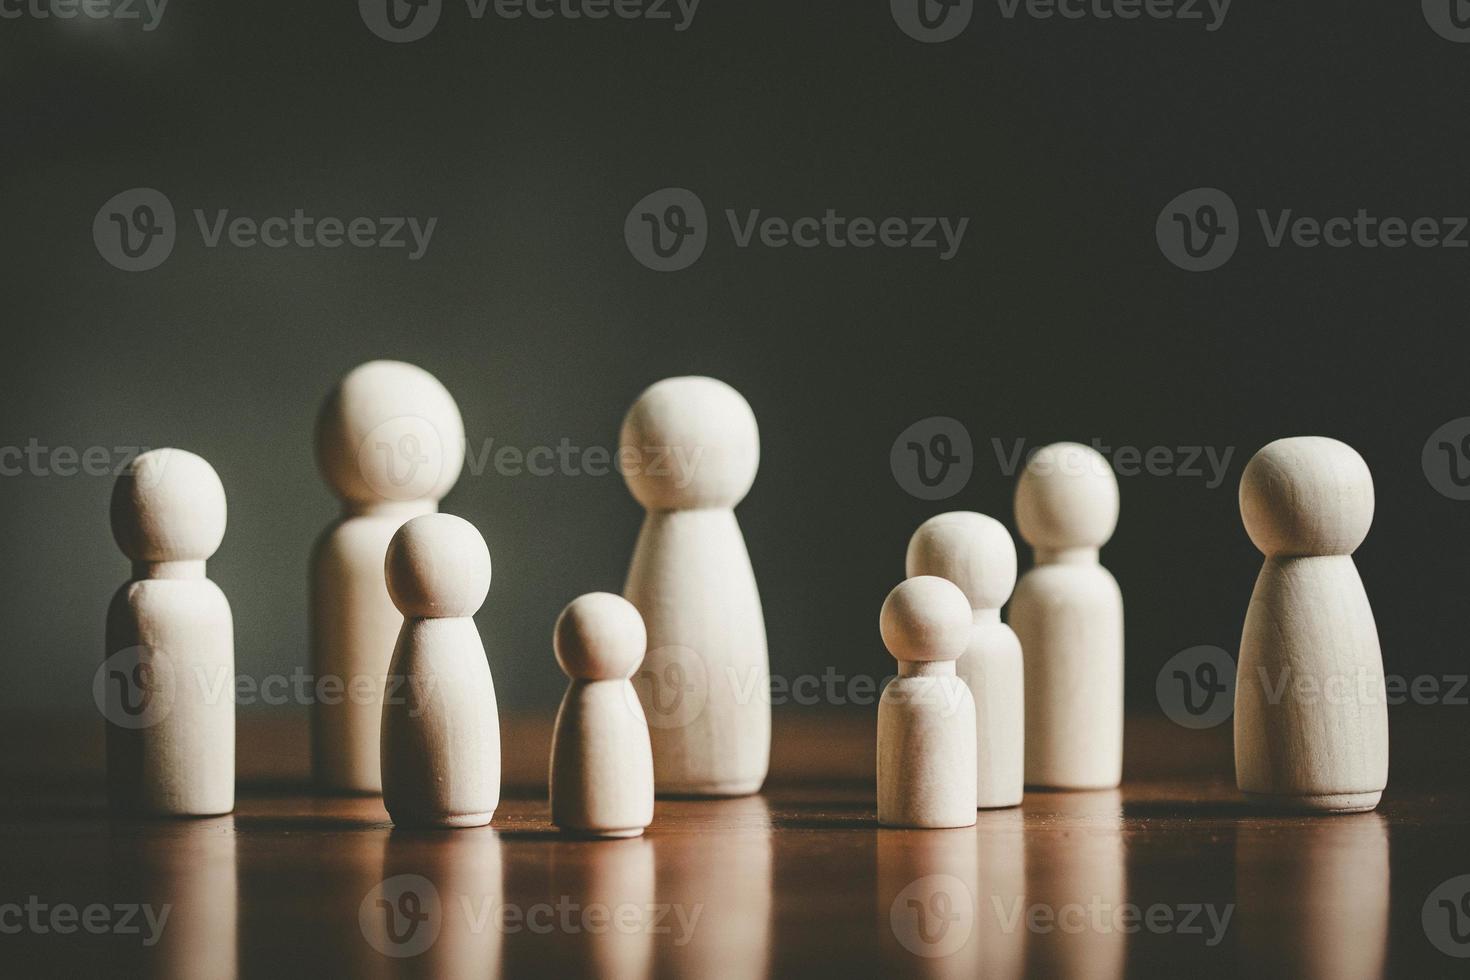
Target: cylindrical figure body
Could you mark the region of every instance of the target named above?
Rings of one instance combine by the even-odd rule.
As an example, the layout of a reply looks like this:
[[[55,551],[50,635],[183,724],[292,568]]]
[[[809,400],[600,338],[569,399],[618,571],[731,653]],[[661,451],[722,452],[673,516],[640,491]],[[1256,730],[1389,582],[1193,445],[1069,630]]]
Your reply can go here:
[[[711,509],[648,513],[640,533],[624,594],[644,616],[648,633],[648,653],[635,681],[648,721],[659,794],[734,796],[756,792],[764,782],[769,764],[770,730],[769,665],[762,609],[745,545],[733,510]]]
[[[636,692],[627,679],[573,680],[562,700],[555,723],[549,783],[552,824],[566,831],[583,836],[624,837],[639,836],[653,819],[654,781],[648,726]]]
[[[1121,592],[1111,574],[1097,562],[1095,555],[1076,563],[1039,564],[1021,577],[1010,606],[1010,623],[1020,641],[1025,659],[1025,782],[1030,785],[1062,789],[1095,789],[1116,787],[1121,781],[1124,713],[1123,616]]]
[[[501,765],[497,703],[492,678],[479,635],[472,618],[413,619],[405,623],[388,672],[389,686],[382,712],[382,777],[384,805],[396,825],[468,827],[488,824],[499,802]]]
[[[958,674],[970,689],[975,702],[977,737],[977,808],[982,809],[1008,807],[1020,804],[1024,793],[1025,695],[1022,648],[1012,628],[1001,622],[998,610],[982,610],[975,613],[976,622],[969,647],[956,665]]]
[[[976,821],[976,773],[975,705],[968,686],[955,675],[953,663],[901,664],[900,674],[885,687],[879,701],[877,764],[877,816],[883,826],[937,828],[972,826]]]
[[[347,516],[328,529],[313,552],[311,567],[311,616],[310,625],[312,670],[317,684],[311,715],[313,773],[319,786],[330,791],[353,793],[381,793],[380,736],[385,681],[403,616],[389,598],[381,566],[391,537],[407,519],[437,510],[433,503],[415,503],[381,505],[379,510]]]
[[[104,683],[118,687],[120,715],[107,726],[108,785],[110,801],[119,811],[152,815],[217,815],[233,811],[235,784],[235,682],[232,617],[228,601],[216,584],[204,577],[204,562],[198,562],[196,578],[143,578],[121,587],[109,609],[106,645],[109,657]]]

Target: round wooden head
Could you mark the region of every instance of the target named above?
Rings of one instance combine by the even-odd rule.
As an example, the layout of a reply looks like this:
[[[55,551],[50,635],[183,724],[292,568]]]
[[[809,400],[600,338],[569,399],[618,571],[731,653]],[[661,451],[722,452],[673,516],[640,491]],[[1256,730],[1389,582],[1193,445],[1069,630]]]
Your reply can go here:
[[[1255,454],[1243,473],[1238,497],[1244,526],[1257,549],[1272,557],[1349,555],[1363,542],[1371,525],[1376,502],[1371,474],[1365,461],[1353,448],[1337,440],[1323,437],[1295,437],[1273,441]]]
[[[1017,579],[1017,556],[1013,540],[1004,525],[989,516],[974,512],[950,512],[930,518],[919,527],[910,539],[906,557],[906,574],[911,577],[929,575],[947,579],[959,587],[975,610],[999,610],[1010,597]]]
[[[485,601],[491,581],[491,558],[484,539],[472,524],[454,515],[435,513],[413,518],[400,527],[389,543],[385,560],[386,583],[392,600],[405,617],[417,618],[471,617]]]
[[[950,581],[934,576],[918,576],[904,581],[892,590],[883,605],[880,617],[880,633],[887,648],[898,661],[955,661],[966,651],[973,628],[973,616],[970,604],[961,590]]]
[[[1077,548],[1099,548],[1111,538],[1116,526],[1119,510],[1119,490],[1115,474],[1106,459],[1093,448],[1076,443],[1063,442],[1043,447],[1030,458],[1017,483],[1014,506],[1018,530],[1022,537],[1035,548],[1050,550]]]
[[[747,401],[734,389],[721,381],[704,377],[680,377],[660,381],[643,392],[626,415],[620,433],[620,461],[625,481],[634,497],[648,510],[668,510],[734,506],[746,495],[755,478],[759,461],[759,437],[756,419]]]
[[[138,455],[117,479],[111,499],[110,513],[113,535],[121,551],[135,562],[204,561],[214,554],[221,543],[227,524],[227,502],[221,482],[213,467],[201,457],[181,449],[163,448]]]
[[[599,592],[582,595],[567,606],[558,618],[554,632],[554,653],[563,671],[572,679],[586,681],[625,679],[633,675],[644,659],[647,643],[645,623],[636,608],[621,596]]]
[[[316,432],[317,461],[323,477],[341,499],[354,504],[441,500],[458,479],[464,460],[465,438],[462,419],[452,396],[436,378],[417,366],[397,361],[381,360],[364,363],[347,374],[330,393],[319,415]]]

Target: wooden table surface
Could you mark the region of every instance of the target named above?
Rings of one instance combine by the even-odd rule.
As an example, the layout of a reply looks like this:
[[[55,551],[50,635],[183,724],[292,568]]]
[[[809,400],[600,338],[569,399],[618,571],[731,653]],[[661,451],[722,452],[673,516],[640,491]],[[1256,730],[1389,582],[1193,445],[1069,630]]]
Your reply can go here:
[[[233,816],[199,820],[128,821],[109,818],[100,791],[101,725],[31,723],[7,728],[0,799],[0,976],[359,977],[785,976],[1189,977],[1246,974],[1258,977],[1470,976],[1470,932],[1470,864],[1470,798],[1463,708],[1394,717],[1394,768],[1385,801],[1374,814],[1316,818],[1264,815],[1241,806],[1231,779],[1229,728],[1191,734],[1154,717],[1129,719],[1126,781],[1120,792],[1029,793],[1022,808],[982,813],[976,828],[948,831],[879,830],[872,799],[873,721],[864,715],[777,715],[772,779],[763,795],[728,801],[659,801],[651,830],[641,839],[604,843],[562,840],[549,825],[543,778],[549,732],[544,721],[504,721],[507,788],[492,828],[438,833],[394,832],[378,799],[314,796],[306,788],[305,726],[300,717],[240,717],[240,800]]]

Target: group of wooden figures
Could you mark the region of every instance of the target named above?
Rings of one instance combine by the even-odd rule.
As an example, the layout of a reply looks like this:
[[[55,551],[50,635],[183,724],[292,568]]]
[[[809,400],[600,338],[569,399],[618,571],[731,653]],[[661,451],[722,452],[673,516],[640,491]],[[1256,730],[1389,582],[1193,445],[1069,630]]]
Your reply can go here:
[[[899,669],[880,697],[877,730],[877,808],[880,825],[951,828],[975,823],[977,809],[1019,805],[1025,787],[1097,790],[1122,781],[1124,679],[1122,593],[1098,556],[1117,524],[1120,495],[1111,466],[1092,448],[1062,442],[1034,453],[1016,485],[1015,522],[1036,558],[1018,584],[1016,549],[1003,523],[975,512],[947,512],[924,522],[909,541],[905,579],[883,603],[879,630]],[[709,378],[661,380],[638,397],[622,424],[619,459],[628,488],[646,511],[623,596],[592,592],[568,604],[553,629],[554,655],[571,682],[556,719],[549,778],[552,822],[571,835],[635,837],[652,822],[654,795],[721,797],[756,793],[767,776],[770,742],[769,668],[764,622],[754,576],[734,510],[756,478],[760,444],[754,412],[734,388]],[[323,791],[381,795],[397,825],[454,828],[489,824],[499,801],[501,749],[494,683],[473,616],[489,594],[492,558],[478,530],[437,506],[458,478],[466,447],[462,420],[451,394],[427,372],[402,362],[374,361],[354,369],[330,392],[317,423],[317,456],[323,476],[343,502],[343,514],[318,541],[311,562],[311,650],[315,677],[335,679],[344,695],[311,704],[314,778]],[[1240,507],[1248,534],[1266,557],[1246,618],[1236,686],[1237,785],[1253,800],[1297,810],[1350,811],[1376,807],[1387,778],[1387,712],[1383,699],[1311,696],[1332,676],[1383,677],[1376,630],[1351,554],[1366,535],[1373,511],[1372,480],[1361,456],[1340,441],[1311,437],[1272,442],[1254,457],[1241,478]],[[113,488],[113,536],[134,567],[107,614],[107,659],[130,665],[118,678],[138,686],[126,717],[108,709],[108,778],[111,801],[126,813],[211,816],[234,809],[233,629],[228,601],[204,572],[226,529],[225,492],[212,466],[191,452],[162,448],[139,456]],[[1283,670],[1319,684],[1278,683]]]

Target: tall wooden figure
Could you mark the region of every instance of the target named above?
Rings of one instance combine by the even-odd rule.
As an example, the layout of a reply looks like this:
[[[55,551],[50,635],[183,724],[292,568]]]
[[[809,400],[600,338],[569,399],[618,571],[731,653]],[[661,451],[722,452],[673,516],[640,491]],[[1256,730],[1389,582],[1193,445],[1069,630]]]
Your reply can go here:
[[[629,490],[646,510],[624,592],[646,622],[649,650],[636,685],[650,725],[657,792],[662,795],[737,796],[757,792],[768,774],[770,740],[769,665],[763,614],[746,546],[733,510],[753,484],[760,458],[757,422],[745,399],[730,386],[710,378],[684,377],[660,381],[645,391],[628,411],[620,433],[620,458]]]
[[[1099,548],[1110,539],[1119,517],[1118,481],[1107,461],[1092,448],[1074,443],[1058,443],[1041,448],[1026,464],[1015,492],[1015,516],[1020,535],[1034,547],[1035,565],[1020,579],[1011,603],[1010,623],[1019,639],[1025,658],[1025,780],[1028,785],[1060,789],[1114,788],[1121,782],[1124,702],[1124,648],[1122,595],[1113,576],[1099,563]]]
[[[1001,621],[1001,608],[1010,597],[1016,582],[1017,566],[1016,550],[1008,530],[996,519],[974,512],[951,512],[930,518],[919,527],[910,540],[906,557],[907,576],[934,575],[956,583],[971,605],[974,624],[967,649],[957,662],[957,674],[968,685],[976,705],[977,739],[977,803],[979,810],[1020,805],[1024,788],[1024,682],[1021,644],[1012,629]]]
[[[1361,456],[1349,446],[1327,437],[1282,438],[1258,451],[1243,472],[1239,496],[1242,521],[1252,541],[1265,557],[1245,619],[1238,664],[1234,721],[1237,786],[1252,800],[1266,805],[1313,811],[1354,812],[1376,808],[1388,778],[1388,734],[1385,680],[1374,616],[1351,554],[1368,535],[1375,503],[1371,474]]]
[[[887,596],[880,615],[880,631],[885,645],[898,661],[898,676],[885,687],[879,701],[877,729],[877,812],[880,825],[897,827],[942,828],[970,826],[976,823],[977,784],[975,706],[968,687],[955,673],[955,662],[966,650],[974,627],[970,603],[954,583],[934,576],[920,576],[905,580]]]
[[[405,619],[392,657],[381,717],[381,756],[384,805],[395,823],[403,826],[460,828],[488,825],[499,802],[501,769],[499,719],[491,672],[473,616],[486,599],[491,579],[491,558],[483,538],[471,523],[450,514],[431,514],[409,520],[391,539],[385,562],[387,589]]]
[[[629,679],[643,661],[647,643],[645,626],[636,609],[621,596],[595,592],[575,599],[560,615],[553,634],[556,659],[571,680],[555,721],[549,775],[551,821],[568,834],[592,837],[636,837],[652,820],[654,801],[653,761],[645,712]]]
[[[434,377],[416,366],[396,361],[374,361],[359,366],[343,378],[324,403],[317,425],[316,448],[320,473],[343,503],[343,514],[318,540],[311,559],[311,645],[313,669],[322,692],[312,709],[313,772],[319,787],[339,792],[380,793],[379,729],[384,679],[402,619],[384,588],[383,561],[390,538],[407,519],[437,511],[439,501],[457,481],[464,459],[464,431],[458,408],[449,393]]]
[[[148,815],[219,815],[233,810],[235,773],[235,684],[232,615],[226,596],[206,575],[206,562],[220,546],[226,527],[226,499],[220,480],[208,461],[180,449],[160,449],[139,455],[117,479],[111,499],[111,526],[118,546],[133,563],[133,578],[114,595],[106,620],[106,661],[96,677],[94,693],[107,721],[107,777],[110,802],[119,811]]]

